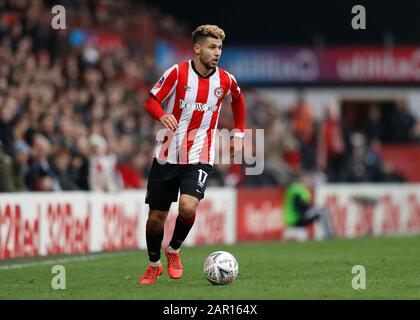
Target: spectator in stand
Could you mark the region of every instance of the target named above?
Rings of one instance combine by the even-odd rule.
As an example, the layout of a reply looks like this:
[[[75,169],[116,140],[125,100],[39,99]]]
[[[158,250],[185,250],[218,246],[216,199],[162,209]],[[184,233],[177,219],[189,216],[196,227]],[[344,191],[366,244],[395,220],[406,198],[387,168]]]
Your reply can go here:
[[[41,133],[50,140],[54,138],[55,134],[54,132],[55,132],[54,118],[52,114],[47,112],[43,112],[39,117],[39,129],[40,133]]]
[[[315,153],[316,155],[315,122],[313,108],[300,92],[297,105],[293,108],[292,108],[290,113],[291,119],[291,127],[292,131],[300,143],[300,155],[302,166],[305,170],[312,170],[316,167]]]
[[[36,133],[33,138],[30,154],[29,167],[28,171],[25,178],[26,184],[29,190],[34,191],[58,191],[61,189],[48,159],[51,154],[51,145],[49,141],[40,133]]]
[[[318,135],[317,148],[317,165],[319,169],[325,171],[330,182],[336,182],[343,181],[343,168],[345,167],[347,155],[349,149],[347,146],[351,144],[348,141],[348,134],[343,122],[342,123],[338,107],[335,101],[332,101],[327,104],[326,109],[325,117],[320,126]]]
[[[87,191],[90,190],[89,181],[89,162],[88,158],[85,154],[78,151],[73,151],[71,160],[69,168],[69,173],[72,179],[76,184],[79,190],[83,190]]]
[[[137,6],[129,1],[90,1],[87,6],[84,0],[65,0],[66,9],[71,13],[67,19],[68,30],[55,31],[50,26],[52,1],[0,1],[0,138],[3,142],[3,153],[12,159],[17,190],[61,190],[60,173],[50,168],[50,160],[53,167],[69,162],[68,174],[79,190],[90,190],[90,178],[96,175],[89,170],[92,160],[88,138],[97,134],[105,138],[108,152],[116,155],[113,161],[119,166],[125,187],[135,187],[142,184],[142,177],[147,178],[150,164],[142,163],[137,177],[137,162],[132,156],[140,153],[147,158],[153,149],[150,143],[159,127],[141,108],[147,98],[150,86],[161,73],[156,64],[154,49],[157,40],[163,38],[182,40],[189,38],[182,26],[170,16],[162,16],[155,10],[143,4]],[[303,99],[301,93],[291,112],[286,114],[282,110],[289,109],[254,88],[243,88],[247,97],[247,128],[263,128],[265,132],[265,171],[259,176],[247,176],[235,165],[224,168],[215,166],[212,185],[254,185],[288,185],[295,170],[316,171],[323,178],[321,168],[327,172],[331,181],[343,180],[342,170],[347,169],[344,159],[352,153],[345,125],[339,118],[326,120],[318,130],[314,124],[311,102]],[[420,141],[420,124],[414,121],[403,102],[399,102],[399,106],[391,117],[391,126],[386,127],[385,133],[398,134],[388,141]],[[380,136],[381,124],[389,114],[383,110],[382,117],[373,109],[370,119],[374,121],[365,127],[370,142]],[[219,120],[220,127],[229,128],[233,122],[230,113],[223,108]],[[48,146],[48,152],[39,159],[39,145]],[[98,36],[95,42],[88,40],[87,31]],[[50,156],[62,153],[62,147],[66,150],[59,160]],[[101,42],[101,35],[108,33],[111,37]],[[391,170],[386,179],[396,179]],[[115,181],[108,185],[115,188]]]
[[[417,120],[411,131],[412,137],[412,141],[416,143],[420,143],[420,121],[418,120]]]
[[[353,151],[352,156],[347,164],[345,172],[345,181],[352,183],[374,183],[397,182],[403,182],[404,178],[399,174],[398,174],[390,163],[384,162],[380,154],[381,145],[382,145],[379,139],[374,139],[369,142],[366,137],[359,133],[355,133],[352,135]]]
[[[291,117],[291,127],[293,132],[300,141],[305,144],[309,144],[312,142],[315,131],[314,124],[314,120],[313,107],[301,96],[303,95],[299,95],[298,102],[294,108],[292,108],[290,113]]]
[[[364,131],[369,142],[374,140],[378,140],[382,141],[384,137],[385,128],[384,127],[384,123],[382,117],[382,113],[380,108],[378,104],[373,104],[369,106],[368,112],[368,116],[364,124]]]
[[[379,139],[375,138],[370,141],[365,137],[363,137],[364,142],[365,140],[366,150],[364,156],[364,161],[367,168],[368,174],[368,182],[383,182],[383,160],[380,154],[380,152],[382,145]]]
[[[399,143],[403,142],[404,143],[412,142],[416,141],[417,136],[417,132],[416,121],[413,115],[410,113],[404,100],[397,100],[396,104],[392,112],[389,117],[389,126],[387,129],[389,139],[389,142]]]
[[[121,176],[124,189],[136,189],[143,188],[144,186],[143,178],[142,174],[142,170],[145,161],[145,157],[142,153],[138,152],[132,155],[127,162],[118,164],[117,169]]]
[[[382,177],[382,178],[381,182],[388,183],[403,183],[407,182],[405,177],[401,174],[397,172],[393,164],[389,162],[385,162],[383,166]]]
[[[91,155],[89,161],[89,182],[90,190],[97,191],[118,191],[118,179],[115,174],[116,164],[116,156],[113,154],[107,154],[107,143],[105,139],[101,135],[95,134],[90,137],[91,151]]]
[[[29,145],[23,141],[16,141],[14,148],[14,160],[13,170],[15,185],[15,191],[27,191],[27,187],[25,183],[25,177],[29,169],[28,165],[30,149]]]
[[[77,190],[78,188],[72,177],[69,172],[70,162],[71,160],[70,153],[67,148],[62,148],[57,151],[54,155],[52,159],[52,164],[56,179],[57,179],[61,190],[66,191],[73,190]]]
[[[0,192],[12,192],[16,191],[15,188],[13,174],[13,163],[12,158],[5,153],[3,149],[3,144],[1,140],[0,141]]]
[[[13,96],[9,96],[4,98],[0,96],[0,139],[3,143],[3,149],[7,154],[11,155],[13,150],[13,120],[18,110],[18,102]]]
[[[282,156],[284,162],[291,168],[295,170],[297,170],[301,169],[302,163],[302,156],[300,152],[299,143],[297,139],[291,136],[286,136],[284,139],[283,145]]]
[[[350,182],[356,182],[360,183],[364,182],[368,182],[374,179],[377,181],[379,180],[380,164],[381,166],[380,158],[372,153],[370,153],[366,147],[366,142],[365,138],[362,134],[358,133],[354,133],[352,136],[353,150],[352,156],[347,165],[345,172],[345,181]]]

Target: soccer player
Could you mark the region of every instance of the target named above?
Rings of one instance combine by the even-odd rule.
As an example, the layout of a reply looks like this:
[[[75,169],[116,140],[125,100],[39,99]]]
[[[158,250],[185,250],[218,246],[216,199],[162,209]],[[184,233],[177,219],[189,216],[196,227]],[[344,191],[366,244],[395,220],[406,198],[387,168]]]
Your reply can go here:
[[[223,30],[214,25],[203,25],[196,28],[192,35],[192,39],[194,55],[193,59],[176,64],[167,70],[154,86],[146,103],[146,109],[151,116],[162,123],[165,128],[163,134],[158,134],[154,157],[147,188],[146,202],[150,208],[146,228],[146,239],[150,265],[137,283],[142,284],[153,284],[163,271],[161,260],[161,245],[164,235],[164,224],[172,202],[176,202],[180,191],[178,214],[172,238],[165,251],[168,275],[176,280],[183,276],[183,269],[180,259],[180,246],[186,238],[195,220],[197,207],[204,194],[214,161],[214,139],[222,102],[226,95],[231,95],[231,106],[234,117],[235,132],[230,147],[231,155],[242,151],[243,145],[245,114],[245,100],[235,78],[229,73],[218,66],[225,34]]]

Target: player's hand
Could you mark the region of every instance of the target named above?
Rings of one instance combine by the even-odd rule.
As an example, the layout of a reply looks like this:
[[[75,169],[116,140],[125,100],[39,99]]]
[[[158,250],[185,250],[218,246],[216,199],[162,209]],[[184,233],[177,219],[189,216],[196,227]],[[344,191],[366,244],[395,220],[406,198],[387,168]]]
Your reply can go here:
[[[234,159],[235,155],[241,156],[242,155],[243,147],[243,138],[237,137],[233,137],[230,142],[230,157]]]
[[[172,114],[167,114],[163,116],[158,120],[165,126],[165,127],[173,131],[175,131],[178,127],[178,123],[175,118]]]

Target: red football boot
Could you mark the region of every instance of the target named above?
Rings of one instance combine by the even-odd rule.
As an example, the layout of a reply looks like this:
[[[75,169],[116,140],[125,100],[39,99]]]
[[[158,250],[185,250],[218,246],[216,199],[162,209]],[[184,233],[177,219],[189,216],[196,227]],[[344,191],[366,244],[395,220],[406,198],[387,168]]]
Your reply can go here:
[[[182,277],[183,273],[183,268],[180,260],[180,256],[179,253],[169,252],[167,247],[165,253],[167,259],[168,267],[168,273],[170,277],[174,279],[178,279]]]
[[[163,270],[162,263],[159,267],[153,266],[149,266],[142,276],[138,281],[138,284],[143,285],[149,284],[153,284],[160,275],[162,274]]]

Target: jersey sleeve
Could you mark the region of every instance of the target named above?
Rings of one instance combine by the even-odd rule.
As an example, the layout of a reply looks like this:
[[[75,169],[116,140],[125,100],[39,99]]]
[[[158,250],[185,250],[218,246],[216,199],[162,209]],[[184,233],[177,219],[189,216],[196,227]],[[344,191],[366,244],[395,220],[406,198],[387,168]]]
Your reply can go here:
[[[239,99],[241,92],[241,90],[235,78],[232,74],[228,73],[230,78],[230,84],[229,91],[231,95],[232,99],[232,101]]]
[[[150,93],[161,103],[163,103],[170,95],[175,89],[177,83],[178,73],[178,67],[179,66],[175,65],[170,68],[166,70],[164,74],[161,77],[156,83],[152,89]]]
[[[238,98],[234,100],[232,99],[231,107],[233,112],[235,128],[238,132],[235,132],[235,136],[243,138],[244,137],[245,123],[246,110],[244,97],[242,93],[240,93]]]
[[[244,137],[245,117],[246,112],[245,101],[244,97],[238,84],[234,76],[228,73],[230,79],[230,83],[229,92],[231,96],[232,101],[231,102],[232,112],[233,112],[235,128],[238,132],[235,132],[235,136],[243,138]]]
[[[146,109],[149,114],[155,119],[158,120],[167,113],[162,109],[161,102],[160,104],[152,94],[147,100],[146,103]]]

